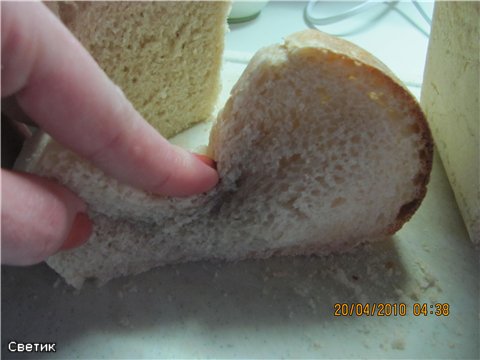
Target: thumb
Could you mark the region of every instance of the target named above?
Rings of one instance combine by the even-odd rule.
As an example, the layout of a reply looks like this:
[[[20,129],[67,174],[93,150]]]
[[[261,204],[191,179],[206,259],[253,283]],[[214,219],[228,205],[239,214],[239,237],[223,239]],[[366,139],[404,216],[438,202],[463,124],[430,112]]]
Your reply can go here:
[[[85,213],[86,205],[79,198],[66,188],[50,180],[29,174],[12,172],[2,169],[1,238],[1,263],[9,265],[30,265],[40,262],[60,250],[75,247],[85,242],[91,234],[92,224]]]

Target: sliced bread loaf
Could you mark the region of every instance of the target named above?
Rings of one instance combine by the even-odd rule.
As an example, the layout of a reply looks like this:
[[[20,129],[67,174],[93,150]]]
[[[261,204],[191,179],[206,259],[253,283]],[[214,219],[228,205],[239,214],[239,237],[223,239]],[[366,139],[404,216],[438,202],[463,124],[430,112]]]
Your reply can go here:
[[[226,27],[226,20],[230,6],[230,1],[114,1],[75,1],[73,2],[47,2],[47,4],[82,43],[112,80],[119,86],[141,115],[167,138],[172,136],[198,122],[210,119],[213,111],[220,88],[220,72]]]
[[[216,161],[221,180],[217,187],[208,193],[188,198],[161,198],[149,195],[119,183],[57,144],[44,135],[39,135],[25,148],[21,166],[28,171],[56,178],[86,200],[95,226],[92,238],[82,247],[54,255],[46,262],[74,286],[79,288],[85,280],[91,278],[103,283],[115,277],[137,273],[165,264],[203,259],[233,260],[295,254],[322,254],[349,249],[361,243],[377,240],[394,233],[411,217],[424,197],[432,163],[432,139],[423,114],[416,100],[382,63],[355,45],[316,31],[310,30],[290,35],[283,44],[259,50],[234,88],[211,133],[209,151]]]

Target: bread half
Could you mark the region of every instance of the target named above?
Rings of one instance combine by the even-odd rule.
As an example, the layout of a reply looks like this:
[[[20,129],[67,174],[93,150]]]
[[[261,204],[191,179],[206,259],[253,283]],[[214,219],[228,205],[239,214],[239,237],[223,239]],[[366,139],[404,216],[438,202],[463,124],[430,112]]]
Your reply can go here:
[[[221,181],[213,191],[188,198],[162,198],[149,195],[119,183],[41,134],[28,145],[23,155],[22,168],[32,172],[57,179],[84,198],[89,205],[89,214],[94,222],[94,235],[83,247],[53,255],[47,262],[73,286],[80,287],[86,279],[95,279],[101,284],[118,276],[134,274],[165,264],[205,259],[233,260],[268,257],[273,255],[322,254],[347,250],[361,243],[377,240],[394,233],[412,216],[424,197],[432,162],[432,139],[422,111],[413,96],[385,66],[365,51],[350,43],[313,30],[309,30],[288,36],[283,44],[264,48],[256,54],[234,88],[211,133],[209,152],[216,159]]]

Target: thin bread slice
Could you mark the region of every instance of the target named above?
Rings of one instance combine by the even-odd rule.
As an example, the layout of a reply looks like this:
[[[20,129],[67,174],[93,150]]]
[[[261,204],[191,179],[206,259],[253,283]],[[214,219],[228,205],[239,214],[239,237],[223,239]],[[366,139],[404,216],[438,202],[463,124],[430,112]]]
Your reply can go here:
[[[432,162],[432,140],[425,118],[416,100],[383,64],[355,45],[314,30],[308,30],[287,37],[285,43],[262,49],[256,54],[235,86],[211,133],[209,152],[216,159],[221,181],[213,191],[188,198],[162,198],[149,195],[117,182],[43,135],[37,137],[23,155],[23,168],[38,174],[56,178],[84,198],[89,205],[89,213],[95,224],[93,237],[82,247],[54,255],[46,261],[73,286],[81,287],[85,279],[95,279],[102,284],[115,277],[137,273],[165,264],[205,259],[234,260],[296,254],[325,254],[349,249],[361,243],[377,240],[394,233],[412,216],[424,197]]]

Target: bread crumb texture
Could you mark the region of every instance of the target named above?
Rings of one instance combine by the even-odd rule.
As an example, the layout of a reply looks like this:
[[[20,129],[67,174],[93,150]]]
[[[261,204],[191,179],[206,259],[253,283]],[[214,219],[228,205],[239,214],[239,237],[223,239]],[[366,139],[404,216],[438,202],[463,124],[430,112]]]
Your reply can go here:
[[[109,77],[121,88],[137,110],[165,137],[170,137],[198,122],[210,119],[220,88],[220,71],[224,42],[224,35],[227,28],[226,19],[230,4],[226,1],[130,1],[116,2],[102,1],[86,2],[55,2],[50,6],[92,55]]]
[[[153,267],[170,263],[204,259],[232,260],[267,257],[272,255],[323,254],[347,250],[360,243],[380,239],[398,230],[417,208],[425,194],[432,161],[432,141],[423,113],[411,94],[373,57],[352,44],[316,31],[307,31],[289,36],[284,44],[259,50],[235,86],[211,133],[210,152],[216,159],[221,181],[211,192],[183,199],[154,197],[119,183],[51,141],[46,146],[35,167],[35,172],[58,179],[85,199],[95,224],[93,237],[83,247],[52,256],[47,262],[73,286],[80,287],[85,279],[93,278],[103,283],[114,277],[142,272]]]

